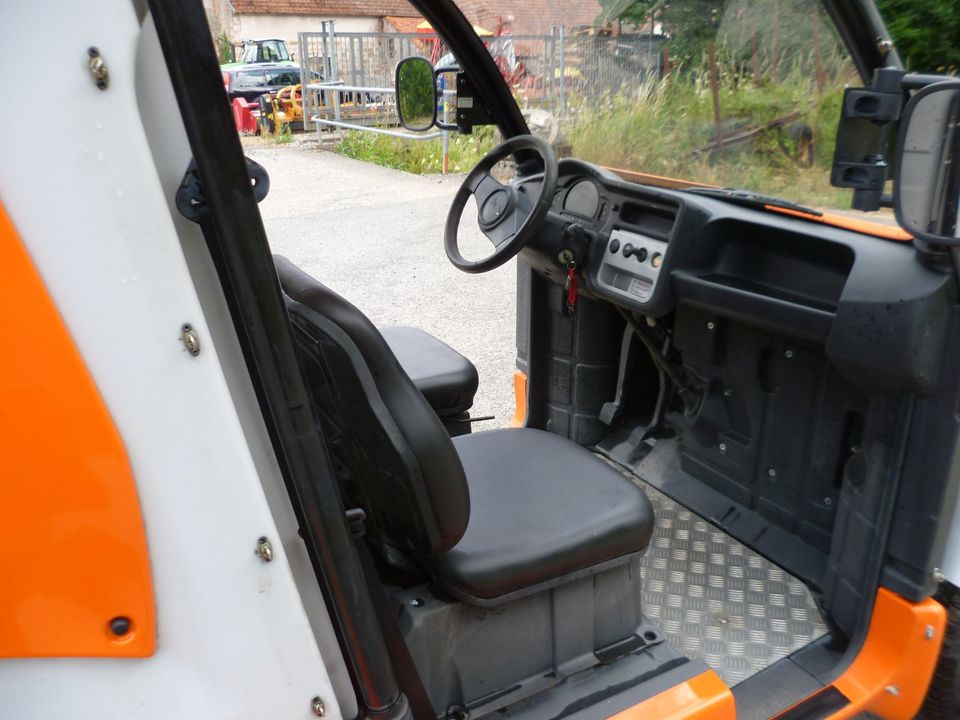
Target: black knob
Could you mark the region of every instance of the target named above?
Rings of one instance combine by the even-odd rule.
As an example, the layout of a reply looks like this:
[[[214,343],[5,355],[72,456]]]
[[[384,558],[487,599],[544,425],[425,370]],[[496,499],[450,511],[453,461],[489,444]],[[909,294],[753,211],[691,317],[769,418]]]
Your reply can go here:
[[[640,248],[634,253],[634,257],[640,262],[644,262],[648,256],[648,252],[646,248]]]
[[[617,253],[620,247],[620,241],[615,238],[611,240],[609,247],[610,252],[614,254]]]
[[[625,258],[629,258],[633,254],[634,250],[634,246],[630,243],[625,243],[623,247],[622,253]]]

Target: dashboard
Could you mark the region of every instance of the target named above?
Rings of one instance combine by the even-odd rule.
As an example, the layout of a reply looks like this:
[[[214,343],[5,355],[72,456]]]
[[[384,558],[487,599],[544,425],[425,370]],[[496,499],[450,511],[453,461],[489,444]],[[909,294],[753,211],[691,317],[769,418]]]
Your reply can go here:
[[[824,343],[841,321],[856,323],[858,298],[896,297],[908,283],[913,292],[923,292],[942,282],[935,271],[916,262],[913,245],[889,241],[773,211],[746,207],[703,195],[631,183],[602,168],[574,159],[560,160],[557,188],[543,228],[522,253],[535,272],[556,284],[564,284],[570,259],[575,262],[581,289],[587,297],[608,301],[626,310],[656,318],[669,314],[681,303],[801,339]],[[542,179],[535,175],[514,181],[518,191],[538,197]],[[898,268],[898,272],[881,281],[898,287],[877,287],[877,267]]]
[[[653,189],[627,183],[618,177],[590,164],[568,159],[560,161],[560,175],[552,206],[554,224],[566,228],[559,239],[547,233],[534,244],[534,255],[539,250],[546,262],[539,263],[539,269],[552,278],[550,256],[574,256],[588,291],[631,309],[650,313],[659,297],[657,291],[665,272],[671,239],[682,209],[682,203],[677,199]],[[534,195],[540,192],[540,179],[536,176],[519,182],[522,191]]]

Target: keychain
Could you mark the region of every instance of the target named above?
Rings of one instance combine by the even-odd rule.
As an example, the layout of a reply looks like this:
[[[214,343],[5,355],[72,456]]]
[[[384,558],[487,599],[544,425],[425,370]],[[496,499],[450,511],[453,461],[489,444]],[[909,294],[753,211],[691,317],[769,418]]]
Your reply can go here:
[[[576,307],[578,299],[578,289],[576,273],[576,262],[572,260],[567,263],[567,275],[565,284],[566,298],[566,306],[567,314],[571,316],[575,314]]]

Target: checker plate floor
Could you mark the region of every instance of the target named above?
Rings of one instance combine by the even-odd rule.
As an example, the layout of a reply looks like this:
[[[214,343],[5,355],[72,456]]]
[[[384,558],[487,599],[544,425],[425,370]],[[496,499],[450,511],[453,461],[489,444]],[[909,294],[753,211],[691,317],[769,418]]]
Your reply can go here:
[[[642,563],[643,613],[663,630],[671,644],[692,659],[703,659],[731,687],[825,634],[827,628],[810,592],[804,584],[733,538],[629,473],[618,468],[643,489],[654,507],[656,522],[654,534]]]

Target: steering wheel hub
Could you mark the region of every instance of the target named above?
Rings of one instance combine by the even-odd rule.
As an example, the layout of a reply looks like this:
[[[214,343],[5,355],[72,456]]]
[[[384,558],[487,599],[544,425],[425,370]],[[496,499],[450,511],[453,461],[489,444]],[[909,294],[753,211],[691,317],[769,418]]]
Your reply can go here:
[[[507,216],[512,208],[513,202],[510,191],[506,188],[495,190],[484,200],[479,210],[479,215],[478,222],[481,228],[485,230],[494,227],[502,221]]]

